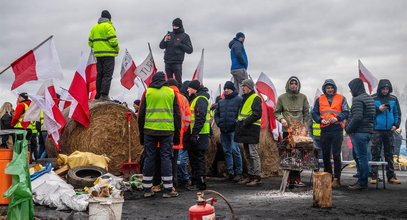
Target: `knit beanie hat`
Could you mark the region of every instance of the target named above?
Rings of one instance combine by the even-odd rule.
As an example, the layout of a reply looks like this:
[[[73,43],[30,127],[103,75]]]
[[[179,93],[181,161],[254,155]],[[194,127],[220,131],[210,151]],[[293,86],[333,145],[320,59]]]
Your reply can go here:
[[[246,79],[242,81],[242,85],[243,85],[247,86],[250,90],[254,90],[254,82],[250,79]]]
[[[234,83],[230,81],[226,81],[225,85],[224,86],[224,90],[227,89],[232,89],[230,90],[235,91],[236,87],[235,89]]]
[[[28,94],[25,92],[21,93],[18,95],[20,96],[26,100],[28,100]]]
[[[152,80],[152,82],[163,81],[165,81],[165,75],[162,71],[158,71],[160,72],[157,72],[153,75]]]
[[[179,18],[177,18],[173,20],[172,25],[180,28],[183,28],[183,24],[181,19]]]
[[[189,85],[188,87],[192,88],[196,90],[200,90],[198,89],[202,86],[201,85],[199,81],[200,80],[192,80]]]
[[[235,38],[238,39],[241,37],[245,38],[245,35],[241,32],[239,32],[237,33]]]
[[[110,20],[111,20],[111,15],[108,10],[103,10],[101,14],[101,15],[102,18],[106,18]]]

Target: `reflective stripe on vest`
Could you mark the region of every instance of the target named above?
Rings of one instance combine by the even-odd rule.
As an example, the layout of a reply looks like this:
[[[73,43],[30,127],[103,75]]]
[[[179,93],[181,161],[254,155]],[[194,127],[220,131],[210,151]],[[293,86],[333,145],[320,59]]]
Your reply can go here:
[[[192,133],[193,129],[193,128],[195,124],[195,116],[194,109],[198,99],[200,98],[204,98],[208,103],[207,111],[206,114],[205,119],[206,119],[204,124],[199,134],[209,134],[210,132],[210,107],[208,98],[204,96],[197,96],[192,102],[190,106],[191,112],[191,119],[190,128]]]
[[[258,95],[254,93],[248,98],[247,99],[244,104],[238,116],[238,120],[245,120],[248,116],[252,115],[252,106],[253,102],[256,97],[260,97]],[[252,123],[254,125],[259,125],[260,127],[261,121],[261,117],[259,120]]]
[[[154,88],[148,88],[145,95],[146,105],[146,113],[145,118],[144,129],[158,130],[165,131],[174,131],[174,124],[173,107],[175,95],[173,90],[166,86],[162,86],[160,89]]]
[[[342,112],[342,106],[343,96],[339,94],[335,94],[333,97],[331,106],[329,103],[327,96],[325,94],[320,96],[319,101],[320,118],[325,119],[336,117]],[[344,123],[340,122],[336,122],[333,124],[339,124],[343,127],[344,127]],[[320,127],[326,127],[330,125],[332,124],[324,124],[326,125],[321,124]]]
[[[18,121],[14,127],[15,128],[19,128],[23,129],[23,127],[21,123],[21,121],[22,123],[25,115],[25,114],[27,111],[29,107],[29,105],[23,102],[22,104],[24,104],[24,113],[20,115],[19,119],[18,120]],[[27,127],[26,129],[30,129],[33,130],[33,134],[35,129],[35,133],[37,133],[35,127],[36,124],[35,121],[34,122],[30,122],[30,123]]]
[[[312,126],[313,130],[313,136],[321,136],[321,133],[320,124],[319,124],[314,121],[313,122]]]
[[[91,30],[89,38],[89,43],[87,44],[93,48],[94,56],[96,57],[113,56],[117,56],[119,52],[120,48],[118,44],[118,42],[115,29],[110,21],[104,21],[106,22],[99,23],[94,25]]]

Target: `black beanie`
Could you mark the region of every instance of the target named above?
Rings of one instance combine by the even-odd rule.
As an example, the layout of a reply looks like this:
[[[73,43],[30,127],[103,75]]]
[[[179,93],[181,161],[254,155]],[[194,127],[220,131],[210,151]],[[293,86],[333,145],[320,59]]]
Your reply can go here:
[[[18,95],[20,96],[26,100],[28,100],[28,94],[25,92],[21,93]]]
[[[182,20],[179,18],[177,18],[173,20],[172,25],[180,28],[183,28]]]
[[[102,18],[106,18],[110,20],[111,20],[111,15],[108,10],[103,10],[101,14],[101,15]]]
[[[165,81],[165,75],[162,71],[158,71],[160,72],[157,72],[153,75],[152,80],[152,82],[163,81]]]
[[[202,86],[201,85],[199,80],[192,80],[189,85],[188,87],[192,88],[196,90],[200,90],[198,89]]]
[[[224,86],[224,90],[227,89],[232,89],[230,90],[235,91],[236,88],[235,87],[233,82],[229,81],[227,81]]]

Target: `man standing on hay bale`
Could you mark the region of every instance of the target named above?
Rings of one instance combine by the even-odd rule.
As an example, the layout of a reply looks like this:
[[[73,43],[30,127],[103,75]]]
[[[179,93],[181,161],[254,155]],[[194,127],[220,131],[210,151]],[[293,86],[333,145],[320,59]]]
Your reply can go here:
[[[242,167],[242,159],[240,151],[240,145],[234,141],[236,123],[238,116],[239,110],[242,104],[242,97],[238,96],[238,93],[234,85],[231,81],[227,81],[224,86],[224,94],[225,98],[219,100],[216,106],[215,115],[215,121],[221,132],[221,140],[225,157],[227,172],[228,170],[229,180],[233,180],[236,182],[241,181],[243,168]]]
[[[144,145],[145,157],[143,171],[143,178],[142,183],[145,190],[144,197],[151,197],[155,195],[151,189],[153,185],[153,178],[156,168],[157,153],[159,153],[161,162],[161,178],[163,182],[164,188],[163,198],[169,198],[178,196],[178,194],[173,188],[172,159],[173,154],[172,150],[172,146],[180,143],[180,135],[181,121],[180,110],[174,90],[168,87],[165,80],[165,76],[163,72],[157,72],[152,78],[152,82],[142,98],[141,103],[138,122],[140,135],[140,143]]]
[[[229,43],[231,62],[231,74],[233,77],[235,86],[240,96],[242,93],[241,87],[242,83],[243,80],[248,79],[247,69],[248,67],[248,59],[244,46],[245,36],[242,32],[238,32],[236,35]]]
[[[120,49],[117,38],[115,29],[112,24],[111,19],[111,15],[108,10],[103,10],[97,24],[93,26],[90,32],[89,40],[88,44],[93,50],[94,55],[97,60],[97,69],[96,90],[96,94],[95,99],[106,100],[110,100],[109,95],[110,87],[115,64],[115,58],[118,54]]]
[[[357,165],[358,181],[354,184],[347,187],[352,190],[363,190],[368,188],[368,174],[369,170],[368,159],[368,144],[371,138],[373,131],[374,122],[376,113],[374,99],[366,93],[363,82],[360,78],[356,78],[350,81],[348,85],[351,91],[352,96],[353,96],[350,115],[346,123],[345,130],[351,138],[353,155]]]
[[[260,135],[260,130],[262,111],[262,99],[255,93],[254,88],[254,83],[251,79],[247,79],[242,81],[242,87],[243,95],[242,106],[239,111],[238,118],[234,140],[239,143],[243,143],[244,148],[246,156],[248,163],[248,177],[243,179],[238,182],[240,184],[244,184],[247,186],[257,186],[262,184],[261,179],[261,163],[259,153],[259,146],[258,146]]]
[[[192,190],[206,190],[205,171],[205,154],[208,148],[209,141],[210,127],[210,109],[209,100],[210,96],[207,92],[207,88],[203,87],[198,80],[194,80],[190,82],[188,87],[188,91],[190,98],[189,100],[192,100],[190,105],[191,115],[191,123],[188,130],[185,134],[184,138],[185,142],[185,147],[188,151],[189,159],[192,170],[192,181],[191,185],[186,188]]]
[[[320,124],[321,132],[320,142],[322,150],[324,165],[324,171],[332,174],[331,153],[332,152],[334,163],[334,172],[332,186],[334,188],[340,188],[341,162],[341,148],[343,140],[343,136],[344,120],[348,118],[349,114],[349,108],[346,99],[343,95],[337,93],[337,88],[335,82],[331,79],[326,79],[322,87],[322,90],[324,94],[316,99],[312,112],[313,120]]]
[[[279,96],[277,102],[276,107],[274,111],[274,115],[277,120],[282,123],[283,129],[283,139],[287,138],[289,134],[288,131],[289,128],[296,129],[292,126],[297,123],[304,128],[308,128],[308,123],[310,123],[310,107],[306,95],[300,93],[301,85],[299,79],[295,76],[291,76],[288,80],[285,88],[287,92]],[[301,171],[291,171],[288,180],[289,187],[304,187],[306,184],[302,183],[300,175]]]

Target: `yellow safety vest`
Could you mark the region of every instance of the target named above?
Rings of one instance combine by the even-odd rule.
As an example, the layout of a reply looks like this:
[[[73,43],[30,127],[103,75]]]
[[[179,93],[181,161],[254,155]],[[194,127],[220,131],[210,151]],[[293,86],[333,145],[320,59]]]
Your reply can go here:
[[[21,121],[22,123],[25,115],[25,114],[27,111],[29,107],[28,104],[27,104],[23,102],[24,106],[25,109],[23,114],[21,114],[18,120],[18,121],[14,127],[15,128],[23,129],[23,127],[21,123]],[[37,133],[37,130],[34,128],[36,127],[36,123],[35,121],[31,121],[29,125],[28,125],[26,129],[31,129],[32,131],[32,133]]]
[[[238,120],[245,120],[248,116],[252,115],[252,106],[253,102],[256,97],[260,97],[258,95],[254,93],[248,98],[247,99],[244,104],[238,116]],[[251,123],[254,125],[261,125],[261,117],[258,121]]]
[[[144,129],[158,130],[163,131],[175,131],[174,124],[174,119],[173,104],[175,96],[174,91],[170,88],[166,86],[162,86],[160,89],[154,88],[148,88],[145,95],[146,107],[146,113],[145,120]]]
[[[41,131],[47,131],[47,129],[45,129],[44,124],[44,113],[41,109],[40,114],[40,119],[41,127]]]
[[[195,114],[194,110],[198,99],[200,98],[204,98],[208,103],[207,111],[206,114],[205,119],[206,119],[204,124],[203,127],[199,133],[200,134],[209,134],[210,132],[210,107],[208,98],[204,96],[197,96],[192,102],[190,106],[191,114],[191,118],[190,129],[192,133],[195,123]]]
[[[115,29],[110,21],[104,21],[106,22],[99,23],[94,25],[91,30],[90,33],[88,45],[93,48],[94,55],[95,57],[116,56],[118,55],[120,49],[116,35],[116,33]]]
[[[313,122],[312,126],[313,130],[312,128],[313,132],[313,136],[321,136],[321,133],[320,124],[319,124],[314,121]]]

